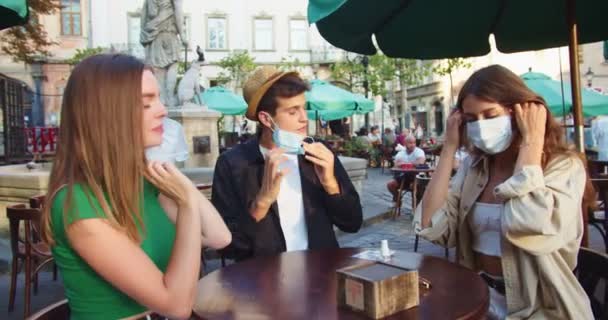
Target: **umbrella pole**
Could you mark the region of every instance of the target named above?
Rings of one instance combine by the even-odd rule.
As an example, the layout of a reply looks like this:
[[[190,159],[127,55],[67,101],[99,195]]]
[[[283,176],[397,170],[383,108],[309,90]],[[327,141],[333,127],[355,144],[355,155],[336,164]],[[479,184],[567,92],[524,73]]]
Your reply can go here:
[[[315,110],[315,134],[318,138],[319,134],[319,130],[320,120],[318,114],[318,110]]]
[[[571,76],[572,98],[573,108],[572,108],[575,130],[575,143],[578,151],[584,154],[584,135],[583,122],[582,105],[580,79],[580,75],[578,53],[578,42],[576,16],[576,7],[575,0],[567,0],[567,18],[569,34],[569,57]]]

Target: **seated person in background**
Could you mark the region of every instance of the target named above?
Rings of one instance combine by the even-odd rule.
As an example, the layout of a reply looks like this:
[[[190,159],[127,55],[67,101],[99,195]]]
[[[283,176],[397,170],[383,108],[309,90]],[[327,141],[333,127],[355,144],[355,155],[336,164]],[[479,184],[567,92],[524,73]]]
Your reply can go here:
[[[278,254],[282,252],[298,250],[339,248],[333,227],[337,226],[340,230],[353,233],[358,231],[362,224],[362,209],[359,196],[341,162],[324,144],[317,142],[305,143],[308,123],[305,94],[309,86],[296,72],[282,72],[269,65],[257,69],[245,83],[243,92],[248,105],[246,116],[251,120],[260,122],[257,137],[237,146],[221,155],[216,164],[211,201],[218,209],[232,233],[232,242],[224,251],[225,256],[238,261],[253,257]]]
[[[383,138],[383,146],[389,148],[395,147],[394,146],[396,142],[396,136],[391,128],[385,128],[385,130]]]
[[[402,164],[410,163],[415,165],[424,164],[426,160],[426,157],[424,151],[416,146],[416,138],[410,135],[405,140],[405,147],[402,147],[401,149],[394,158],[395,166],[398,167]],[[400,184],[403,181],[405,187],[410,189],[410,186],[415,179],[415,173],[396,173],[395,178],[387,183],[387,188],[393,196],[393,200],[396,201]]]
[[[465,158],[469,156],[469,153],[467,152],[465,147],[461,147],[455,152],[453,166],[453,174],[455,174],[455,173]]]
[[[375,146],[381,144],[382,142],[382,138],[380,132],[380,130],[378,126],[372,126],[370,132],[368,136],[370,143]]]

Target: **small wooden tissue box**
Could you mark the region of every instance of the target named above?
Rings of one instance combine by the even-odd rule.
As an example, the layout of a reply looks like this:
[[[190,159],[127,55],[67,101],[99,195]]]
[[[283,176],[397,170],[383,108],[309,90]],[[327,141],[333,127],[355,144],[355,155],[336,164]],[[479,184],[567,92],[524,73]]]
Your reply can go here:
[[[380,262],[370,261],[370,262],[337,270],[337,298],[338,306],[347,308],[364,314],[373,319],[379,319],[419,305],[419,280],[417,271],[405,269]]]

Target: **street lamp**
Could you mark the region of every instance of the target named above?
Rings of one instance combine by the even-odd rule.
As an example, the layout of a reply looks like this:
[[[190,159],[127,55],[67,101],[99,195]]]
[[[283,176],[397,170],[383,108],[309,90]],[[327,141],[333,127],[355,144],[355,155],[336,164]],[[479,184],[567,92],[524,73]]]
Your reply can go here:
[[[591,69],[591,67],[589,67],[587,72],[584,74],[587,80],[587,85],[590,89],[592,86],[592,82],[595,75],[595,74]]]

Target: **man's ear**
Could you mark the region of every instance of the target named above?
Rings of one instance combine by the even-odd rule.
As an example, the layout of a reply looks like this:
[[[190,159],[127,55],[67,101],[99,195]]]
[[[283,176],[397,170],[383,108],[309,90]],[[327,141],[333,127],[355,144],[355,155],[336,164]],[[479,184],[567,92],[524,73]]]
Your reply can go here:
[[[258,119],[260,123],[261,124],[266,127],[268,128],[272,128],[273,126],[270,115],[266,112],[261,112],[259,113],[258,114]]]

